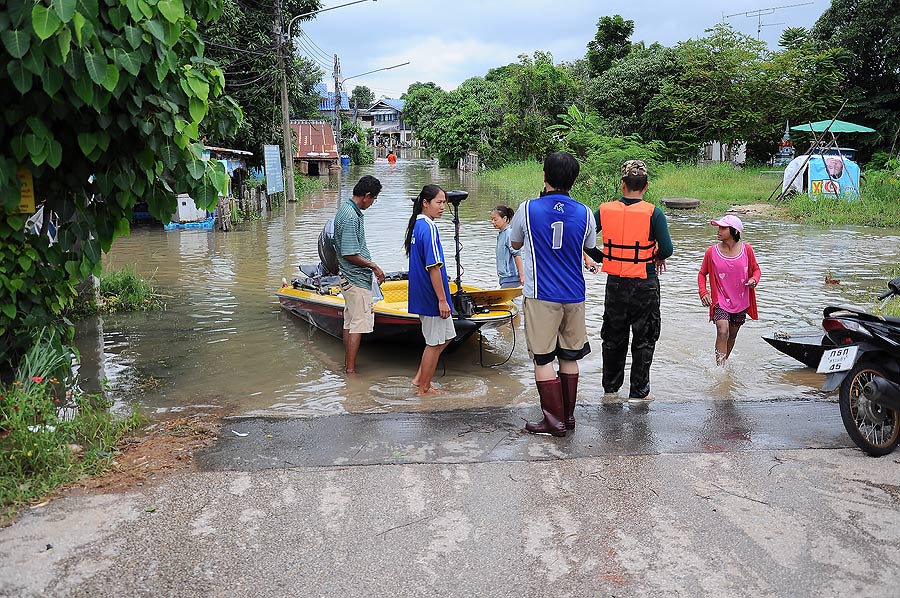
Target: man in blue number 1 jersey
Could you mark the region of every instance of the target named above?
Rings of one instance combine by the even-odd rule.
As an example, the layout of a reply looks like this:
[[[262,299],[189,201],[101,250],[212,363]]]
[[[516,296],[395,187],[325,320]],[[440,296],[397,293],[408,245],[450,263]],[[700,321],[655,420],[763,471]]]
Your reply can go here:
[[[538,423],[526,423],[526,430],[533,433],[563,436],[575,427],[574,413],[579,375],[578,361],[590,352],[585,325],[585,282],[582,270],[583,250],[594,248],[596,243],[596,227],[594,215],[587,207],[568,196],[580,170],[579,162],[567,152],[557,152],[547,156],[544,162],[545,189],[538,198],[525,201],[516,212],[511,223],[511,244],[514,249],[522,248],[525,282],[523,287],[525,328],[528,350],[535,364],[535,377],[544,419]],[[559,375],[553,365],[554,359],[559,361]]]

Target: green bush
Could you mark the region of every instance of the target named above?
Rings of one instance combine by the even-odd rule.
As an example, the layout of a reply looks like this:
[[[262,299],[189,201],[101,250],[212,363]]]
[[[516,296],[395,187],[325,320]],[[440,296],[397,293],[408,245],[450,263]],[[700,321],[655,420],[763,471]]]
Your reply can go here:
[[[40,334],[35,343],[22,360],[13,383],[0,386],[0,521],[10,516],[18,506],[39,498],[85,474],[95,474],[108,467],[113,458],[116,445],[126,433],[138,427],[140,419],[136,413],[124,418],[117,418],[110,411],[111,403],[98,395],[88,395],[72,389],[71,365],[73,356],[59,341],[55,334],[45,331]]]

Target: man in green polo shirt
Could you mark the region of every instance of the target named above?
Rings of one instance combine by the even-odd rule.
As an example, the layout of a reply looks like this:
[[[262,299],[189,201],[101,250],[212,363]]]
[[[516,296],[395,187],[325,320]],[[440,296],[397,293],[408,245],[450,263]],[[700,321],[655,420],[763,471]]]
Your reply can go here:
[[[372,301],[373,273],[379,283],[384,282],[384,273],[372,260],[366,243],[363,211],[374,204],[383,186],[377,178],[367,175],[361,178],[354,187],[352,198],[342,203],[334,219],[334,244],[338,258],[342,294],[345,300],[343,334],[345,350],[345,372],[355,374],[357,357],[362,334],[372,332],[374,325],[374,315]]]

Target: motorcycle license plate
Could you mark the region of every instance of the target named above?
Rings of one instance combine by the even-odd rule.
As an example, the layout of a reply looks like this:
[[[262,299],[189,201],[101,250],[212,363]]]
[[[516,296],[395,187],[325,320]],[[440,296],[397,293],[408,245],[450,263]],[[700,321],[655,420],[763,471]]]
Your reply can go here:
[[[850,370],[854,366],[858,349],[857,345],[851,345],[834,349],[824,352],[817,368],[817,373],[822,373],[826,374]]]

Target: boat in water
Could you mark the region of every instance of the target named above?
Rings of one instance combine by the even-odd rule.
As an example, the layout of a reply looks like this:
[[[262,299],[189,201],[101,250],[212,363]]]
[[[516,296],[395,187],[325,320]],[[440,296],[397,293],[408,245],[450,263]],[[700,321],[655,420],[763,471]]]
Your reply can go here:
[[[344,301],[340,287],[340,278],[323,273],[320,265],[300,266],[301,276],[282,286],[276,293],[281,307],[337,339],[342,339]],[[510,323],[519,311],[513,299],[521,294],[521,288],[505,289],[483,289],[462,284],[462,293],[452,280],[450,286],[451,296],[465,298],[467,314],[461,313],[457,306],[452,316],[457,335],[448,348],[450,350],[457,347],[482,328],[494,328]],[[379,285],[383,298],[374,304],[375,320],[373,332],[362,337],[365,342],[377,341],[416,344],[424,344],[419,315],[408,313],[408,281],[406,272],[386,273],[385,282]]]
[[[795,359],[808,367],[816,368],[824,352],[829,349],[834,348],[834,344],[820,331],[810,331],[794,334],[777,332],[770,336],[762,337],[765,341],[779,351]]]

